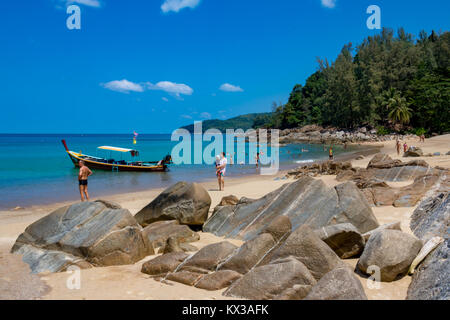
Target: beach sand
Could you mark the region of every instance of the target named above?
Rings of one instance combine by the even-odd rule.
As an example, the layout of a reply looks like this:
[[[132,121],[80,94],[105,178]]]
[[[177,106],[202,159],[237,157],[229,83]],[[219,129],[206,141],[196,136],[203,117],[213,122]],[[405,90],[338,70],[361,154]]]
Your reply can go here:
[[[94,268],[81,271],[81,288],[70,290],[66,284],[71,274],[65,273],[47,273],[33,276],[31,281],[17,275],[12,278],[6,270],[27,270],[25,264],[19,259],[12,258],[9,251],[18,236],[30,224],[46,215],[55,209],[70,203],[56,203],[51,205],[39,206],[8,211],[0,211],[0,292],[3,292],[0,298],[18,298],[14,290],[22,290],[21,298],[34,298],[36,294],[36,286],[43,286],[41,299],[147,299],[156,300],[160,299],[177,300],[191,299],[195,300],[228,299],[222,296],[223,290],[213,292],[199,289],[172,282],[168,285],[154,280],[147,275],[140,272],[142,263],[155,257],[151,256],[133,265]],[[259,198],[291,181],[290,179],[274,180],[284,176],[286,172],[280,172],[275,176],[254,176],[230,179],[226,181],[225,192],[218,192],[215,180],[201,183],[208,191],[212,199],[211,210],[218,204],[223,196],[232,194],[238,197]],[[450,168],[450,156],[445,155],[450,149],[450,134],[427,139],[425,143],[419,143],[419,139],[407,140],[408,145],[420,146],[425,153],[441,152],[441,156],[418,158],[427,161],[430,165]],[[359,277],[369,299],[404,299],[411,279],[409,276],[390,283],[381,283],[379,289],[370,289],[366,278]],[[147,191],[109,196],[103,198],[120,204],[134,214],[154,199],[163,189],[153,189]],[[380,224],[400,221],[403,232],[411,233],[409,222],[410,217],[415,208],[396,208],[390,207],[372,208]],[[382,152],[389,154],[394,159],[408,160],[412,159],[398,157],[395,150],[395,140],[382,143],[370,143],[366,145],[379,146]],[[198,248],[224,239],[209,234],[200,232],[200,241],[193,243]],[[339,184],[334,176],[323,176],[319,178],[331,187]],[[371,158],[370,156],[360,160],[351,160],[354,167],[365,167]],[[356,265],[358,259],[345,260],[352,268]],[[392,184],[398,186],[407,185],[413,181]],[[239,246],[241,241],[226,239]],[[91,190],[94,199],[96,190]],[[17,281],[16,285],[11,285],[11,281]],[[10,292],[5,292],[6,287]]]

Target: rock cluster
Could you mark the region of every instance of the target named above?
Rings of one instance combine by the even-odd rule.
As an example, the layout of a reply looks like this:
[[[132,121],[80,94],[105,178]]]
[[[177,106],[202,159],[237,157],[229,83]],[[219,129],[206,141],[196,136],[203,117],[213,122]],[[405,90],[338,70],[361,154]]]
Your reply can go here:
[[[11,251],[23,255],[23,260],[29,264],[33,273],[38,273],[46,271],[55,272],[62,271],[73,265],[83,268],[88,268],[92,266],[102,266],[132,264],[140,260],[146,256],[154,253],[152,245],[144,235],[141,227],[128,210],[120,208],[115,204],[111,204],[105,201],[84,202],[60,208],[30,225],[26,229],[17,239]]]
[[[279,216],[262,232],[254,238],[245,242],[241,247],[237,247],[226,241],[207,246],[190,256],[180,253],[171,253],[158,257],[143,264],[142,272],[152,275],[159,281],[163,279],[177,282],[207,290],[217,290],[225,288],[224,295],[231,297],[262,300],[268,299],[297,300],[306,298],[310,294],[311,299],[367,299],[359,281],[352,271],[336,254],[326,243],[321,240],[313,229],[304,224],[291,233],[291,224],[287,216]]]
[[[102,266],[132,264],[153,253],[159,247],[159,253],[177,253],[197,251],[197,248],[188,244],[200,239],[199,235],[190,229],[188,225],[202,225],[207,217],[211,200],[206,190],[198,184],[179,182],[166,190],[135,216],[118,204],[102,200],[98,200],[94,202],[83,202],[60,208],[27,227],[24,233],[19,236],[11,251],[23,255],[23,260],[29,264],[33,273],[38,273],[46,271],[55,272],[63,271],[73,265],[83,268],[88,268],[92,266]]]
[[[218,235],[246,240],[239,248],[226,241],[209,245],[191,255],[181,252],[172,252],[146,262],[142,267],[142,272],[149,274],[157,280],[169,280],[208,290],[216,290],[227,288],[223,295],[249,299],[302,299],[312,292],[321,299],[367,299],[356,275],[341,259],[360,255],[365,243],[362,234],[375,229],[379,226],[364,196],[351,181],[330,189],[321,181],[306,176],[294,182],[286,185],[260,199],[255,199],[228,197],[215,208],[214,213],[203,226],[204,230]],[[343,287],[336,279],[342,276],[347,284]]]
[[[322,181],[305,176],[291,183],[287,184],[259,199],[241,199],[237,205],[219,207],[203,226],[203,231],[212,233],[216,235],[239,239],[249,240],[255,237],[265,230],[278,216],[288,216],[294,230],[305,223],[314,229],[320,228],[328,225],[348,222],[353,224],[359,232],[364,233],[378,227],[378,223],[364,196],[354,183],[348,182],[333,188],[327,187]]]
[[[324,143],[329,144],[331,143],[336,144],[363,142],[376,142],[389,141],[399,139],[403,140],[418,137],[414,135],[402,135],[400,136],[395,134],[383,135],[378,135],[377,130],[364,127],[359,128],[353,131],[343,130],[332,128],[326,128],[316,125],[308,125],[301,128],[287,129],[280,131],[280,143],[311,143],[320,144]]]
[[[392,205],[398,207],[411,207],[417,204],[428,191],[435,186],[442,184],[450,186],[449,174],[449,170],[437,167],[432,169],[424,160],[412,160],[408,162],[403,162],[400,160],[394,160],[387,155],[381,153],[374,156],[368,164],[367,168],[355,168],[348,162],[330,162],[318,163],[308,166],[303,166],[288,172],[288,176],[293,176],[297,179],[304,176],[316,176],[324,174],[336,174],[337,181],[353,181],[363,193],[372,206],[377,206]],[[415,180],[412,184],[404,187],[396,188],[389,186],[387,182],[409,181],[407,180]]]

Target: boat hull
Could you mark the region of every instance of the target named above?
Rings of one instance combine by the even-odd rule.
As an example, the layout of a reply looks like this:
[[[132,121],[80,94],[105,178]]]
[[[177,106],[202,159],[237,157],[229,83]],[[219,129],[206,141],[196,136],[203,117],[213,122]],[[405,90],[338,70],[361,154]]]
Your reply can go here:
[[[164,164],[151,166],[136,166],[130,165],[112,164],[100,162],[95,161],[84,158],[83,155],[79,154],[69,151],[67,152],[71,160],[76,167],[80,167],[78,163],[80,160],[85,162],[86,166],[92,169],[102,170],[116,172],[125,172],[123,171],[132,172],[164,172],[168,170],[168,166]]]

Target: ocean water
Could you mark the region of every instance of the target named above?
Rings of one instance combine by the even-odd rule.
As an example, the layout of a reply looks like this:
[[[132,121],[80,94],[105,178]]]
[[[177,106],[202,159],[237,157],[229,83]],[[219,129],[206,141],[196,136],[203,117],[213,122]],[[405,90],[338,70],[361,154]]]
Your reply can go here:
[[[75,200],[79,198],[77,178],[78,171],[73,165],[65,151],[60,140],[65,139],[70,150],[86,154],[109,157],[109,152],[98,150],[97,147],[104,145],[138,149],[140,153],[141,160],[150,161],[158,161],[171,152],[177,141],[171,141],[169,134],[139,134],[137,146],[132,144],[132,135],[122,135],[92,134],[88,135],[70,134],[0,134],[0,209],[8,209],[33,205]],[[196,165],[171,165],[168,172],[156,173],[112,172],[96,170],[89,180],[89,190],[92,198],[123,192],[141,191],[146,189],[167,187],[179,181],[204,181],[210,179],[215,179],[215,169],[213,165],[200,164]],[[294,144],[280,148],[280,170],[287,169],[318,160],[326,159],[328,154],[321,145],[310,145]],[[227,177],[233,177],[258,174],[254,164],[250,164],[247,155],[246,164],[227,166]],[[350,147],[346,151],[339,146],[335,146],[335,155],[355,150]],[[115,154],[114,159],[120,159],[121,154]],[[204,149],[210,142],[203,142]],[[250,147],[246,143],[246,150]]]

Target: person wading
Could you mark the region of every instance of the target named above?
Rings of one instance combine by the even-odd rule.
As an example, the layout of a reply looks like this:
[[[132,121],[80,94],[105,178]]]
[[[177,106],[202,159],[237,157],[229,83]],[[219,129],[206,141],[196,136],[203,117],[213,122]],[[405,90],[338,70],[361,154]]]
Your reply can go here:
[[[79,184],[79,188],[81,199],[81,201],[85,201],[85,200],[89,201],[88,186],[88,178],[91,174],[92,176],[92,171],[86,166],[84,161],[80,160],[79,162],[79,166],[80,168],[78,178]]]

